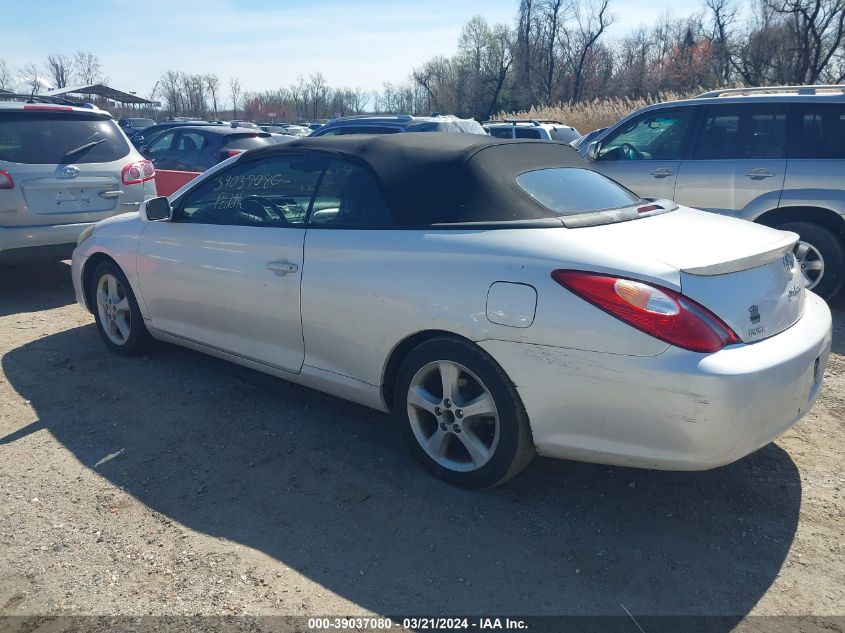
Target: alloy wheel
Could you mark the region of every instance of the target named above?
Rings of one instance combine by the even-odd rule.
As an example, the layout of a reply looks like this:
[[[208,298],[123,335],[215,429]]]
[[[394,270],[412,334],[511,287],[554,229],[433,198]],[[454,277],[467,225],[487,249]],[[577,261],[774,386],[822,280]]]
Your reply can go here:
[[[116,345],[124,345],[130,336],[131,328],[131,315],[128,297],[120,281],[114,275],[105,274],[100,277],[97,285],[96,294],[97,309],[101,326],[107,337]]]
[[[808,242],[800,241],[795,244],[793,252],[802,274],[805,287],[811,290],[821,281],[824,273],[824,260],[818,249]]]
[[[443,467],[454,471],[469,472],[483,467],[493,456],[499,441],[500,427],[498,411],[491,392],[477,376],[466,367],[456,362],[443,360],[429,363],[419,369],[411,381],[407,396],[407,413],[414,436],[428,456]]]

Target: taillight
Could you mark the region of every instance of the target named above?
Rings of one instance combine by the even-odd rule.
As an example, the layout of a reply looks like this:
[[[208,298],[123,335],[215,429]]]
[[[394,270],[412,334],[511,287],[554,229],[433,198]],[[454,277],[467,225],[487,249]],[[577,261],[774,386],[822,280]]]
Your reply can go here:
[[[11,175],[6,171],[0,169],[0,190],[9,189],[14,189],[14,181]]]
[[[123,169],[121,175],[122,183],[126,185],[137,184],[151,180],[155,177],[155,170],[151,161],[147,160],[142,160],[126,165]]]
[[[716,352],[728,345],[742,342],[737,335],[722,321],[703,306],[675,291],[638,281],[607,275],[569,270],[556,270],[551,273],[554,280],[575,294],[622,321],[656,338],[681,348],[697,352],[708,353]]]
[[[227,159],[245,152],[247,150],[237,150],[230,149],[221,151],[221,160]]]

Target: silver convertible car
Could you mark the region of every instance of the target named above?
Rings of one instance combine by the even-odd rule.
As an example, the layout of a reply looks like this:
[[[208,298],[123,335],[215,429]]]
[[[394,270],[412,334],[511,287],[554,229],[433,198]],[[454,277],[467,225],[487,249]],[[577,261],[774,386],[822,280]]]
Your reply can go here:
[[[663,199],[643,199],[587,166],[567,144],[461,135],[403,135],[314,138],[250,151],[219,164],[169,197],[150,199],[139,212],[105,220],[83,233],[73,256],[73,275],[78,301],[92,311],[105,344],[119,354],[137,354],[152,338],[189,347],[384,411],[393,411],[414,455],[435,475],[464,487],[493,487],[518,473],[535,455],[677,471],[706,469],[732,462],[765,445],[803,417],[817,397],[830,352],[832,319],[826,303],[805,288],[792,251],[797,235],[684,207]]]

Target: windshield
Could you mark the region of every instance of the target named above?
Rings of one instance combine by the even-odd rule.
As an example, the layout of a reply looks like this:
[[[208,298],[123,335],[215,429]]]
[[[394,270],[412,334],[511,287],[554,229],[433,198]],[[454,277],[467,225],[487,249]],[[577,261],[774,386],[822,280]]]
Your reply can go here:
[[[560,215],[569,216],[630,206],[641,200],[631,192],[601,174],[587,169],[577,168],[551,168],[524,172],[515,179],[519,187],[539,203]]]
[[[126,124],[134,128],[139,130],[147,128],[155,125],[155,121],[151,119],[139,118],[129,118],[124,120]]]
[[[113,162],[128,155],[130,148],[115,122],[102,116],[59,112],[0,112],[0,161],[28,164],[60,164],[67,161],[78,163],[94,163]]]

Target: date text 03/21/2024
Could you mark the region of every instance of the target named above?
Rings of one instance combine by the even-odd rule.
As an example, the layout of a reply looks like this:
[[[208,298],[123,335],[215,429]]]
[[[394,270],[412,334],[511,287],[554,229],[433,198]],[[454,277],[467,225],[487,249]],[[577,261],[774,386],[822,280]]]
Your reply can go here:
[[[389,630],[395,627],[400,630],[412,630],[416,631],[433,630],[522,630],[528,628],[527,623],[519,619],[492,617],[467,618],[463,617],[456,618],[440,617],[380,618],[353,617],[351,618],[310,618],[308,622],[308,628],[312,630]]]

